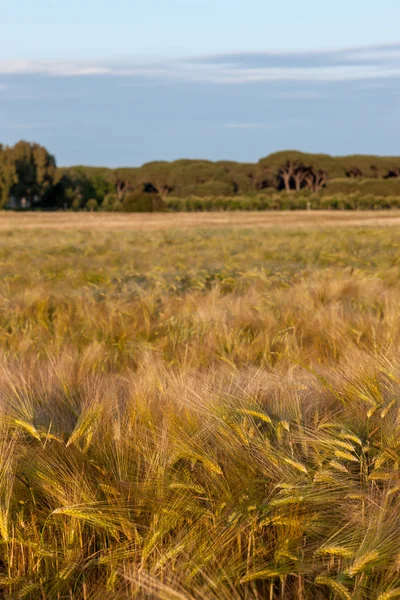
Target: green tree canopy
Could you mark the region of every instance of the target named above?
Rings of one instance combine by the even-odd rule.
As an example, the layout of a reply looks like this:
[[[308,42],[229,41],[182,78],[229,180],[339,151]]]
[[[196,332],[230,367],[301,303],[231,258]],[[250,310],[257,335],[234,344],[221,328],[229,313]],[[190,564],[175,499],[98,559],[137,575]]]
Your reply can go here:
[[[0,186],[2,206],[3,206],[12,195],[19,200],[24,198],[32,203],[41,201],[47,194],[52,192],[53,186],[58,182],[58,175],[55,158],[43,147],[38,144],[21,141],[11,147],[1,147],[0,154]]]

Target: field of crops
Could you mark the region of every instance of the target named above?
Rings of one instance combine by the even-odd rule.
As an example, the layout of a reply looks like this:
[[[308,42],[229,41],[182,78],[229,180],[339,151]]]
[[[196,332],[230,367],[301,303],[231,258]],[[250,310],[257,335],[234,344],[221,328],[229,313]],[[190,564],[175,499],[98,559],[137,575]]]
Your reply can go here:
[[[400,238],[399,213],[355,214],[220,215],[8,215],[0,218],[0,598],[35,600],[326,600],[385,600],[400,597]]]

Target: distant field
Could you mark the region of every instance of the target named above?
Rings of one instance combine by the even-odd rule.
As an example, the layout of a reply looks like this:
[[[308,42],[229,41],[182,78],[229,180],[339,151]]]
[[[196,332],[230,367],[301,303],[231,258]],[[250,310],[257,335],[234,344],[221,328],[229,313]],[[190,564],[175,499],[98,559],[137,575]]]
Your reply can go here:
[[[400,212],[233,213],[133,215],[111,214],[0,214],[0,598],[104,600],[265,600],[386,600],[400,595]]]
[[[243,227],[247,228],[260,227],[266,228],[277,227],[328,227],[345,226],[349,227],[360,226],[400,226],[400,210],[364,211],[302,211],[217,212],[199,213],[156,213],[152,214],[130,213],[66,213],[62,212],[50,213],[18,213],[4,212],[0,214],[0,230],[17,229],[76,229],[74,228],[113,230],[117,229],[140,230],[167,229],[177,227],[191,228],[202,227]]]

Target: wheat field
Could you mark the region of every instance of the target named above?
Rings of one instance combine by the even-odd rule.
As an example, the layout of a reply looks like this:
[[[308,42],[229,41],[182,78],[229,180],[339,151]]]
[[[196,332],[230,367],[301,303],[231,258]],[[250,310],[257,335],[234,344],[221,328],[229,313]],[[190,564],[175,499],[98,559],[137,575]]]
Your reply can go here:
[[[0,232],[18,229],[27,231],[36,229],[65,230],[118,231],[122,230],[137,231],[156,231],[174,228],[187,229],[228,227],[233,228],[302,228],[306,229],[315,228],[356,227],[400,226],[400,210],[350,210],[346,211],[338,210],[242,211],[191,212],[169,213],[125,213],[51,212],[45,213],[13,212],[3,212],[0,216]]]
[[[272,226],[266,226],[268,216],[223,215],[190,215],[190,220],[149,216],[119,218],[108,225],[106,215],[78,215],[5,215],[0,221],[0,598],[36,600],[279,600],[386,600],[400,596],[400,235],[395,214],[363,215],[339,215],[334,229],[327,214],[318,221],[314,215],[272,217]]]

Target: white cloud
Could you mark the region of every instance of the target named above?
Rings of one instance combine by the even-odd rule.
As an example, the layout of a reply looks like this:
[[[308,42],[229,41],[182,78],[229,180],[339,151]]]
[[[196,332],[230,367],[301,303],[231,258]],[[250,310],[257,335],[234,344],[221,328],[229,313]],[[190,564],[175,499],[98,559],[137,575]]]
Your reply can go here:
[[[400,65],[393,67],[384,67],[372,65],[364,66],[357,65],[347,66],[305,67],[269,67],[261,68],[226,66],[221,66],[199,65],[197,69],[189,70],[184,66],[176,72],[176,76],[183,79],[198,82],[223,83],[227,84],[269,82],[281,82],[285,81],[292,82],[331,82],[350,81],[370,79],[377,79],[400,76]]]
[[[188,59],[146,62],[135,60],[120,62],[96,61],[92,62],[64,61],[0,61],[0,75],[30,74],[62,77],[75,76],[119,76],[129,78],[145,78],[217,84],[239,84],[265,82],[336,82],[376,80],[400,76],[400,44],[389,46],[303,53],[248,53]]]
[[[397,44],[392,47],[377,47],[369,49],[359,49],[351,50],[345,53],[345,58],[350,61],[352,60],[363,61],[385,61],[389,62],[396,61],[400,61],[400,48]]]
[[[91,75],[100,75],[111,74],[111,70],[106,65],[96,64],[83,64],[71,62],[49,61],[0,61],[0,75],[7,75],[30,74],[38,74],[54,76],[68,76]]]

